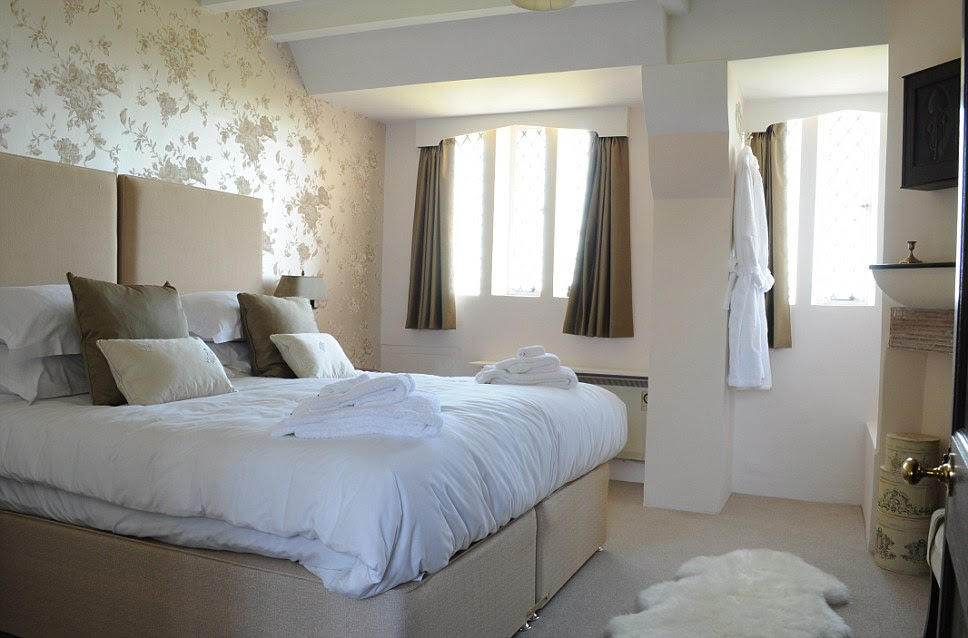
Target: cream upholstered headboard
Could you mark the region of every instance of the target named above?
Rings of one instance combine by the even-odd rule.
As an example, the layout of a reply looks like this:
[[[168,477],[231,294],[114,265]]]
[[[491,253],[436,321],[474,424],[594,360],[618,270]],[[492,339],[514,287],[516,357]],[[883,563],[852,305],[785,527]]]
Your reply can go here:
[[[112,173],[32,158],[0,153],[0,183],[2,190],[0,197],[0,285],[9,286],[58,283],[67,284],[65,273],[71,271],[82,276],[117,282],[117,198],[116,175]]]
[[[262,267],[262,200],[255,198],[150,179],[123,175],[118,178],[120,255],[119,262],[119,282],[126,284],[159,284],[168,281],[182,293],[212,290],[232,290],[250,292],[263,292]]]
[[[92,278],[125,283],[162,283],[168,280],[182,292],[205,290],[235,290],[262,293],[262,203],[259,199],[149,179],[128,176],[0,152],[0,286],[66,283],[66,271]]]

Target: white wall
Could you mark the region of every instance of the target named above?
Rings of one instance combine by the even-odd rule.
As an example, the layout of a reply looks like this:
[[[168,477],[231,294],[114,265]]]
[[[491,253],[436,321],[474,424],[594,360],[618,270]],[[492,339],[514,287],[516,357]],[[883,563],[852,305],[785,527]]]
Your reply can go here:
[[[646,133],[642,108],[632,108],[629,113],[630,180],[634,337],[618,339],[590,338],[561,334],[567,300],[553,297],[529,298],[502,297],[485,294],[478,297],[458,296],[457,301],[457,329],[452,331],[405,330],[413,214],[418,152],[414,143],[415,124],[411,122],[388,125],[385,192],[383,272],[383,307],[381,365],[384,370],[406,370],[454,375],[475,373],[477,368],[467,365],[468,361],[501,359],[511,355],[522,345],[538,343],[560,356],[564,363],[580,367],[618,369],[648,373],[649,359],[647,320],[651,295],[652,206]]]
[[[670,64],[718,59],[733,60],[764,57],[808,51],[819,51],[885,43],[887,27],[887,0],[690,0],[688,14],[670,16],[668,32],[668,55]],[[919,0],[908,3],[917,11]]]
[[[918,240],[916,253],[923,261],[954,261],[956,244],[957,188],[932,191],[907,190],[900,187],[903,129],[903,83],[902,76],[959,57],[961,44],[960,29],[961,3],[957,0],[920,0],[914,3],[903,0],[892,0],[890,4],[889,91],[889,118],[887,149],[886,211],[883,254],[885,262],[893,263],[907,255],[906,240]]]
[[[876,415],[878,385],[879,333],[880,309],[876,307],[824,307],[799,304],[791,308],[794,348],[770,351],[774,385],[770,391],[736,391],[733,451],[733,492],[816,501],[861,504],[863,492],[864,438],[867,434],[866,422]]]
[[[815,126],[805,126],[798,241],[797,303],[791,307],[792,348],[771,350],[773,388],[768,391],[735,391],[733,458],[733,490],[737,492],[814,501],[862,504],[865,480],[864,463],[868,434],[867,423],[877,419],[881,330],[881,305],[865,307],[827,307],[810,305],[810,271],[812,267],[814,179],[816,137]],[[767,124],[845,109],[886,110],[887,95],[828,96],[810,101],[787,100],[751,101],[744,103],[744,119],[751,130],[763,130]],[[883,123],[881,141],[883,159],[886,127]]]
[[[629,117],[628,108],[619,106],[579,109],[567,109],[551,111],[532,111],[520,113],[508,113],[465,116],[420,120],[416,122],[416,146],[420,147],[436,145],[444,139],[472,133],[517,125],[587,130],[596,132],[600,137],[629,136]]]
[[[890,0],[888,8],[889,52],[889,102],[883,244],[881,250],[883,263],[895,262],[906,255],[906,240],[918,240],[917,255],[925,261],[951,261],[955,259],[957,228],[957,188],[935,191],[913,191],[899,189],[903,146],[903,75],[959,57],[961,52],[961,3],[956,0],[924,0],[914,3],[903,0]],[[873,466],[874,473],[882,461],[885,435],[892,432],[925,432],[946,440],[950,431],[952,384],[952,356],[944,354],[926,353],[888,348],[888,316],[893,303],[886,295],[883,299],[881,377]],[[865,494],[864,506],[869,544],[874,547],[874,493]],[[876,477],[868,477],[868,483],[876,484]]]
[[[861,110],[879,112],[886,116],[888,109],[888,97],[886,93],[870,94],[830,95],[810,97],[745,100],[743,104],[744,121],[748,131],[765,131],[769,125],[778,122],[809,117],[841,110]]]
[[[898,261],[907,254],[906,240],[917,240],[916,255],[924,261],[955,261],[957,225],[957,188],[928,191],[900,189],[903,128],[903,75],[959,57],[961,44],[961,3],[957,0],[924,0],[913,4],[904,0],[891,0],[889,15],[890,42],[889,61],[889,115],[888,120],[883,261],[889,263]],[[885,379],[882,390],[878,421],[878,442],[889,432],[929,432],[946,439],[950,427],[952,372],[951,355],[910,352],[887,348],[889,333],[883,334],[882,375]],[[884,301],[886,315],[893,302],[886,297]]]

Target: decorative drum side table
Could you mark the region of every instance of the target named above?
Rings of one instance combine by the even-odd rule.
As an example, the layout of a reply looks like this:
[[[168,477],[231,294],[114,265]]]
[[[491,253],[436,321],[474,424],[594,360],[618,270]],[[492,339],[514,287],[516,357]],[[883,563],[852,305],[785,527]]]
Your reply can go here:
[[[876,564],[885,569],[896,572],[914,575],[928,574],[929,570],[926,560],[927,539],[931,516],[938,505],[939,497],[938,484],[932,481],[911,486],[903,480],[901,466],[906,458],[916,458],[923,467],[935,467],[940,463],[939,438],[913,433],[891,433],[886,435],[884,463],[879,469],[879,479],[876,503],[876,532],[874,556]]]

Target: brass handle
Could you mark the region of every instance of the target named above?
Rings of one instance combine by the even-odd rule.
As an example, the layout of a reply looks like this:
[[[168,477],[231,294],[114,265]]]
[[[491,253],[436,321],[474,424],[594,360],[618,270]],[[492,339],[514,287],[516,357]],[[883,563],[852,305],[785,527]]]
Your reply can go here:
[[[910,484],[915,485],[923,478],[927,476],[935,478],[947,486],[950,486],[950,481],[954,474],[954,468],[950,463],[948,455],[945,455],[943,464],[936,468],[932,469],[926,469],[921,466],[917,459],[911,458],[907,458],[901,466],[904,480]]]

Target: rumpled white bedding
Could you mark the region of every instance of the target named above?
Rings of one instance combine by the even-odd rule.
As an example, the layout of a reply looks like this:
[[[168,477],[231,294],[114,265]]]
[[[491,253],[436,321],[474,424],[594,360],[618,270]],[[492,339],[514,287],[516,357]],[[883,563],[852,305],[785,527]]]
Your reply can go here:
[[[253,552],[296,560],[320,577],[329,590],[362,599],[443,568],[452,555],[522,514],[554,490],[614,456],[625,445],[625,405],[609,391],[583,383],[576,389],[482,385],[469,378],[448,378],[414,375],[417,387],[440,398],[444,423],[440,436],[425,438],[360,437],[342,440],[310,440],[270,437],[270,431],[299,401],[317,393],[324,380],[235,378],[236,393],[153,406],[90,406],[86,395],[27,403],[18,398],[0,397],[0,472],[6,508],[30,511],[22,502],[31,493],[53,497],[45,515],[130,535],[150,536],[185,545]],[[66,503],[61,491],[88,497],[90,507]]]

